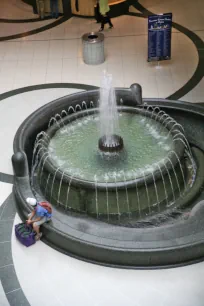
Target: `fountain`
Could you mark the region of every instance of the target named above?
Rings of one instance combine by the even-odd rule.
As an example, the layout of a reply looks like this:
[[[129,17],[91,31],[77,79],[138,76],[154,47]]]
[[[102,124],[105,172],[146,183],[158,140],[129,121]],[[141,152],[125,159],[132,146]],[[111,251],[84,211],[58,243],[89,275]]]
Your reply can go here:
[[[190,217],[184,222],[184,217],[191,214],[202,198],[204,158],[204,129],[202,123],[204,112],[201,107],[170,101],[141,100],[141,86],[134,84],[128,89],[113,89],[112,84],[112,77],[104,72],[100,90],[77,93],[52,102],[37,111],[23,123],[16,135],[14,143],[15,153],[13,157],[13,165],[16,176],[15,192],[20,214],[24,219],[29,208],[24,199],[32,193],[39,199],[46,199],[54,205],[54,215],[52,224],[46,224],[43,229],[46,243],[69,254],[105,264],[129,266],[156,266],[177,264],[202,257],[203,248],[199,245],[191,255],[183,244],[191,226],[198,221]],[[195,130],[189,127],[189,117],[192,126],[199,127],[200,140],[194,141],[192,134]],[[184,237],[180,247],[178,247],[180,237]],[[192,248],[192,238],[188,250]]]
[[[101,136],[99,139],[98,145],[100,150],[106,152],[115,152],[119,151],[123,149],[123,141],[122,137],[114,133],[119,132],[118,119],[118,113],[115,94],[114,88],[112,86],[112,75],[107,75],[105,71],[102,79],[100,93],[99,117],[100,125],[100,132]]]

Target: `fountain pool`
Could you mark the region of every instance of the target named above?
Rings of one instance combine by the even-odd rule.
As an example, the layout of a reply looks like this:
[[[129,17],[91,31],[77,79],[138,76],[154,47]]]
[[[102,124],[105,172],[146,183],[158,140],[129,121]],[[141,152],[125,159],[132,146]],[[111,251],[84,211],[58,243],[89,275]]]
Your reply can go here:
[[[110,76],[105,76],[102,82],[101,91],[82,92],[54,101],[35,112],[19,129],[14,142],[15,153],[13,163],[16,176],[15,192],[18,206],[23,219],[29,209],[24,199],[33,193],[37,199],[46,199],[52,203],[54,208],[54,215],[52,223],[44,226],[45,242],[69,254],[105,264],[128,266],[156,266],[177,264],[201,257],[203,248],[194,243],[195,250],[190,254],[187,250],[192,248],[191,226],[198,221],[192,211],[202,209],[202,190],[204,182],[203,170],[204,134],[202,108],[178,102],[166,101],[142,100],[140,86],[136,84],[127,89],[113,89]],[[198,226],[194,232],[196,242]],[[193,137],[195,130],[199,137]]]

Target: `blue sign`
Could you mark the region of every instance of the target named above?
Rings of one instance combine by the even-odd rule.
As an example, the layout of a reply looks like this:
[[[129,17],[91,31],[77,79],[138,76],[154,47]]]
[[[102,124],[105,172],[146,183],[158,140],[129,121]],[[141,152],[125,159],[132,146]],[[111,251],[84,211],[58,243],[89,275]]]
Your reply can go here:
[[[172,13],[166,13],[168,14],[152,15],[148,16],[148,61],[155,61],[166,60],[171,59],[171,44],[172,22]]]

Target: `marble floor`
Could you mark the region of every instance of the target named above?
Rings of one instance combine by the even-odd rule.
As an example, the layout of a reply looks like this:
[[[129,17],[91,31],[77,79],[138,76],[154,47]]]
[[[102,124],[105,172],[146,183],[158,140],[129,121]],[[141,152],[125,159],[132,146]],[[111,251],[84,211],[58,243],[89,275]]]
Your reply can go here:
[[[13,171],[10,159],[13,153],[13,141],[16,131],[24,119],[41,106],[57,98],[85,89],[87,85],[100,86],[101,72],[105,69],[113,75],[115,87],[128,87],[135,81],[143,86],[143,96],[147,98],[167,98],[186,86],[177,99],[194,103],[204,102],[204,80],[196,74],[198,68],[203,71],[204,67],[200,67],[200,55],[203,48],[197,47],[197,42],[204,39],[204,0],[139,0],[140,4],[153,13],[173,12],[173,20],[197,36],[189,35],[173,27],[172,40],[172,60],[161,62],[159,70],[156,63],[147,63],[147,19],[142,16],[125,15],[113,19],[114,29],[104,31],[105,38],[106,60],[104,64],[96,66],[89,66],[83,63],[82,55],[81,36],[86,32],[98,30],[98,26],[93,19],[86,19],[73,17],[65,21],[61,16],[57,21],[52,19],[32,22],[14,22],[17,20],[38,18],[33,13],[31,7],[20,0],[0,0],[0,141],[1,145],[0,177],[0,305],[23,306],[55,306],[59,305],[108,306],[130,305],[139,306],[204,306],[204,294],[202,286],[204,279],[204,263],[174,269],[156,270],[129,270],[108,268],[87,263],[66,256],[52,249],[40,241],[34,247],[24,248],[15,238],[13,228],[20,220],[15,208],[12,192]],[[140,8],[131,6],[129,12],[141,14]],[[192,79],[191,85],[184,86]]]

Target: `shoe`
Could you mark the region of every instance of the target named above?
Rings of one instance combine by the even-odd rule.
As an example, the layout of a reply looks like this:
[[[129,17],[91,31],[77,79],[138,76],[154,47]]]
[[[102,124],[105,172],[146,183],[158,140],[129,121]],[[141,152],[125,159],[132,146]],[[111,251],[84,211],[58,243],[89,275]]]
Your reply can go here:
[[[39,234],[35,236],[35,240],[38,241],[41,239],[42,235],[41,231]]]
[[[101,32],[105,29],[101,28],[100,27],[99,32]]]

